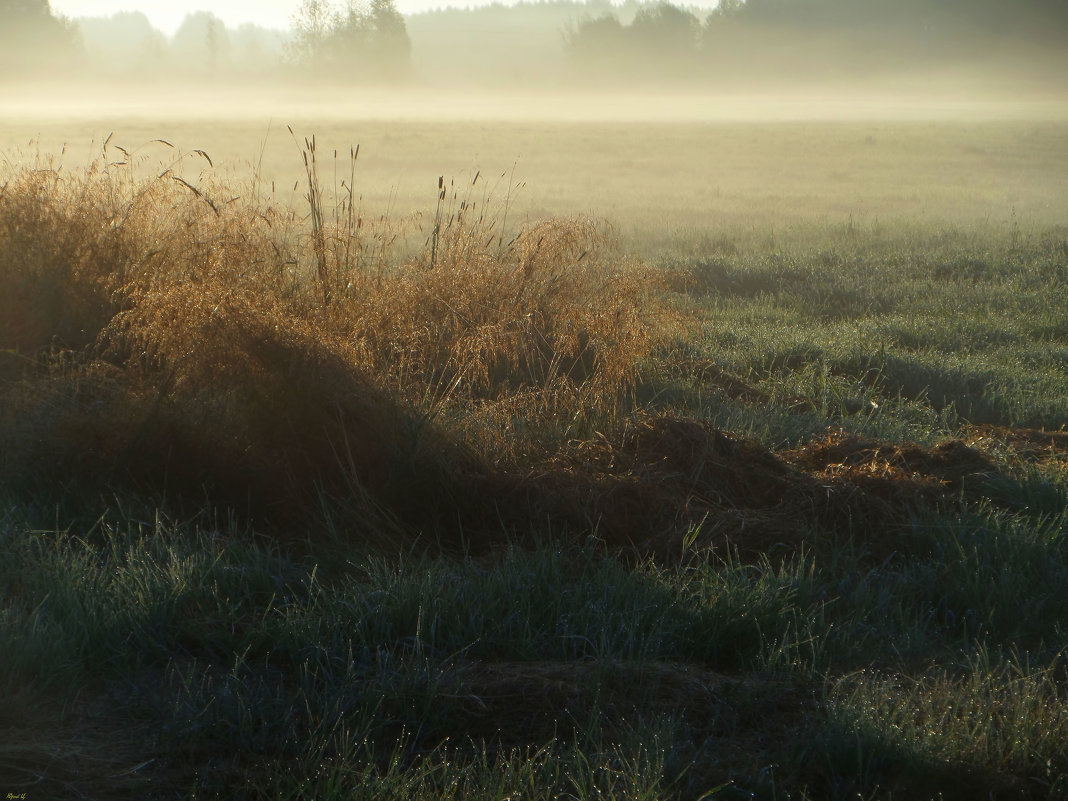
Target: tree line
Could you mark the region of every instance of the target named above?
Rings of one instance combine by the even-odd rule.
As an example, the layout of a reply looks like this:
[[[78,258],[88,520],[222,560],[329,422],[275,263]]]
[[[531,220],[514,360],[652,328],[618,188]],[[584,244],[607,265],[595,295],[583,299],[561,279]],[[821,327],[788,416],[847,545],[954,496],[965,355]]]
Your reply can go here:
[[[1068,38],[1068,3],[1064,0],[913,0],[720,0],[719,5],[702,19],[694,9],[663,2],[640,6],[627,22],[616,10],[585,17],[565,33],[565,51],[573,68],[595,77],[636,80],[688,76],[697,80],[728,79],[730,71],[759,72],[763,66],[772,71],[849,67],[861,69],[878,64],[901,64],[904,59],[917,66],[934,60],[964,57],[979,43],[992,40],[1062,49]],[[722,70],[717,74],[709,71],[710,66]]]
[[[0,0],[0,75],[13,79],[43,76],[69,77],[75,69],[96,63],[119,73],[151,78],[170,73],[273,77],[283,70],[314,73],[347,82],[385,81],[406,78],[410,70],[411,48],[404,17],[398,12],[394,0],[370,0],[368,5],[349,0],[340,6],[327,0],[304,0],[295,6],[291,31],[285,34],[249,24],[231,30],[210,11],[190,12],[174,35],[166,38],[141,12],[121,12],[110,17],[84,19],[77,24],[52,12],[49,0]]]
[[[862,80],[881,71],[910,70],[918,75],[938,64],[976,63],[992,52],[1002,59],[992,67],[1042,61],[1046,75],[1068,81],[1068,0],[763,0],[722,0],[711,12],[661,1],[627,0],[617,6],[606,0],[521,0],[515,5],[441,9],[404,19],[392,0],[292,0],[294,11],[289,31],[270,31],[250,23],[231,30],[210,12],[191,13],[173,37],[164,36],[139,12],[79,20],[77,25],[53,14],[48,0],[0,0],[0,74],[9,80],[51,72],[62,76],[94,73],[77,67],[88,65],[112,74],[147,79],[167,74],[269,79],[309,75],[346,84],[397,81],[526,85],[682,84],[717,87],[759,79],[766,83],[846,75]]]
[[[347,75],[357,78],[395,80],[408,76],[411,59],[411,43],[404,18],[398,11],[393,0],[372,0],[367,7],[350,0],[340,9],[328,0],[303,0],[293,20],[293,38],[287,49],[293,61],[311,69],[314,73],[329,75]]]
[[[78,51],[78,35],[72,23],[53,14],[48,0],[0,0],[0,73],[21,75],[42,70],[61,71],[75,63]]]

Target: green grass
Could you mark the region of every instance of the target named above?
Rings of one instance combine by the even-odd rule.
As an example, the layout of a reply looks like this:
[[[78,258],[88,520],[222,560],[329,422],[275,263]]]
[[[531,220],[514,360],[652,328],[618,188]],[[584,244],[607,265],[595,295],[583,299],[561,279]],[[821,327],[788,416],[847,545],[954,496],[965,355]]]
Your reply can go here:
[[[91,727],[109,724],[109,757],[99,772],[69,778],[76,791],[95,795],[106,775],[120,790],[162,797],[243,793],[256,797],[457,797],[457,793],[530,792],[535,797],[695,797],[719,786],[775,797],[881,797],[879,787],[901,798],[962,797],[989,778],[1005,797],[1055,798],[1068,777],[1064,740],[1067,719],[1062,679],[1068,584],[1064,515],[1037,524],[1026,516],[980,510],[959,522],[916,526],[896,556],[873,567],[846,547],[824,558],[797,556],[782,563],[699,560],[676,565],[623,565],[594,540],[581,547],[511,550],[490,561],[409,556],[403,559],[296,556],[238,527],[109,513],[88,530],[49,531],[12,512],[4,522],[1,584],[5,595],[6,715],[16,730],[102,736]],[[59,781],[51,739],[29,755],[30,737],[2,761],[18,782]],[[71,715],[90,700],[107,708],[101,721]],[[67,697],[67,712],[39,701]],[[119,768],[149,765],[116,781]],[[35,696],[30,712],[16,690]]]
[[[993,234],[982,237],[946,228],[936,235],[902,237],[889,247],[871,232],[859,232],[846,244],[810,245],[771,255],[744,253],[693,260],[679,265],[690,278],[693,302],[705,320],[705,336],[691,347],[691,358],[711,361],[794,411],[841,419],[848,428],[897,439],[953,435],[961,422],[1058,428],[1068,419],[1068,379],[1064,370],[1066,303],[1063,276],[1066,254],[1065,230],[1057,229],[1008,242]],[[788,419],[778,424],[787,430],[760,430],[772,422],[761,413],[750,430],[773,445],[795,440],[805,428]],[[716,410],[718,415],[744,414],[744,410]]]
[[[489,206],[448,204],[415,255],[383,247],[392,229],[354,223],[341,203],[307,231],[289,208],[217,202],[219,187],[147,181],[111,168],[88,176],[30,170],[9,180],[0,196],[0,447],[0,728],[0,791],[77,798],[956,799],[1058,799],[1068,792],[1065,644],[1068,640],[1068,408],[1065,230],[910,224],[848,227],[814,224],[772,244],[725,233],[694,256],[683,245],[642,265],[623,255],[603,226],[574,218],[528,226],[509,244]]]

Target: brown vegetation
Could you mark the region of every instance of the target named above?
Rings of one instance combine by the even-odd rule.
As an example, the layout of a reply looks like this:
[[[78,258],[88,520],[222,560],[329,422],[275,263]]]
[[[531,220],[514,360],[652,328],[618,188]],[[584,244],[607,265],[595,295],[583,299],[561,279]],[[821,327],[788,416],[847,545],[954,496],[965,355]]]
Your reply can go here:
[[[605,406],[634,381],[643,359],[669,334],[660,321],[655,275],[612,255],[598,226],[584,219],[554,220],[525,227],[506,244],[488,219],[463,200],[435,218],[426,253],[402,263],[385,260],[375,234],[344,203],[328,221],[311,171],[312,230],[285,210],[224,201],[226,188],[197,188],[170,173],[148,183],[133,182],[120,166],[75,175],[51,169],[24,169],[9,180],[0,199],[0,282],[4,287],[0,337],[5,353],[1,434],[7,459],[3,479],[9,485],[48,491],[82,481],[123,482],[172,497],[200,496],[289,522],[317,504],[319,492],[334,496],[360,489],[379,502],[423,517],[469,462],[489,463],[505,455],[486,448],[475,454],[455,432],[487,405],[527,423]],[[511,424],[504,420],[499,437],[482,439],[504,447]]]
[[[732,543],[746,551],[762,551],[780,542],[792,549],[815,530],[887,533],[921,508],[952,503],[964,484],[996,471],[990,459],[960,441],[927,448],[876,442],[837,432],[805,447],[778,454],[689,418],[630,409],[629,391],[656,355],[687,331],[659,273],[616,255],[604,227],[585,218],[553,219],[525,226],[509,239],[492,213],[443,185],[424,251],[405,261],[389,257],[390,235],[358,218],[348,198],[325,210],[309,142],[310,226],[290,209],[232,200],[224,186],[195,186],[169,172],[154,181],[134,182],[120,164],[77,175],[51,168],[25,169],[10,177],[0,197],[0,446],[5,454],[0,481],[15,490],[55,495],[131,487],[172,503],[222,504],[281,531],[308,530],[324,507],[353,511],[345,526],[366,532],[368,518],[400,520],[401,529],[470,540],[505,529],[525,534],[539,520],[565,531],[596,531],[608,542],[644,553],[675,554],[697,529],[696,546]],[[711,364],[692,375],[745,402],[767,402],[766,396]],[[984,430],[976,435],[1035,448],[1057,448],[1062,435]]]

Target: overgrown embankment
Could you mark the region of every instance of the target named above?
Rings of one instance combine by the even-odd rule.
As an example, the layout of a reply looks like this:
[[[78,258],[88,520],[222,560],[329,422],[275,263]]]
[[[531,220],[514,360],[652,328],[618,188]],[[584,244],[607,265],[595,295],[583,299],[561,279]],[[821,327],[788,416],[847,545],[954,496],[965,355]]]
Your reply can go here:
[[[644,553],[677,553],[683,541],[713,546],[728,540],[753,553],[779,542],[795,547],[813,532],[891,531],[919,511],[951,505],[964,483],[980,491],[1000,480],[994,462],[957,440],[930,451],[836,433],[783,454],[711,426],[691,403],[702,394],[774,407],[774,395],[692,354],[704,312],[694,306],[723,283],[710,266],[681,272],[644,266],[616,253],[605,225],[586,219],[550,219],[507,232],[490,205],[472,200],[473,188],[442,184],[435,213],[411,224],[425,239],[424,249],[403,259],[390,249],[399,232],[386,221],[362,220],[344,183],[332,206],[319,183],[314,142],[307,142],[308,216],[264,198],[240,199],[225,183],[191,182],[169,170],[154,179],[136,180],[129,164],[106,162],[83,173],[42,167],[22,169],[9,176],[0,196],[0,442],[6,455],[0,479],[10,492],[55,500],[131,492],[177,508],[225,507],[263,527],[300,537],[323,525],[368,541],[426,535],[440,542],[467,546],[541,528],[581,534],[594,528],[609,542]],[[816,410],[813,400],[778,399],[779,407]],[[872,398],[852,403],[879,409]]]
[[[292,525],[327,498],[350,505],[355,497],[430,529],[476,501],[465,477],[484,475],[501,462],[543,447],[538,438],[567,439],[555,422],[562,418],[598,419],[618,412],[618,400],[636,380],[643,361],[673,334],[656,274],[613,253],[600,226],[585,219],[559,219],[525,226],[506,243],[488,213],[443,187],[437,214],[427,224],[426,251],[408,260],[391,259],[385,223],[373,229],[343,201],[326,220],[313,161],[309,161],[310,219],[298,219],[293,209],[235,200],[224,186],[195,186],[173,174],[138,183],[122,165],[82,173],[28,168],[10,177],[0,198],[0,332],[4,401],[0,432],[6,454],[4,485],[22,491],[130,489],[180,501],[188,497],[229,506],[262,522]]]

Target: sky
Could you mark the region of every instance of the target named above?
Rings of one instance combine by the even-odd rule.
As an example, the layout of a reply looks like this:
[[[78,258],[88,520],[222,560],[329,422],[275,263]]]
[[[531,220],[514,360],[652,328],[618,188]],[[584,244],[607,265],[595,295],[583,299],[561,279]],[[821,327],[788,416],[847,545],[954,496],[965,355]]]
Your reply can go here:
[[[187,14],[201,10],[211,10],[231,28],[246,22],[254,22],[265,27],[287,28],[293,14],[300,4],[300,0],[192,0],[188,2],[165,2],[161,0],[51,0],[52,10],[67,17],[107,16],[120,11],[138,10],[143,12],[156,27],[169,34],[174,32]],[[396,0],[397,7],[404,15],[446,6],[464,7],[490,4],[493,0]],[[715,0],[688,0],[682,5],[715,6]]]

